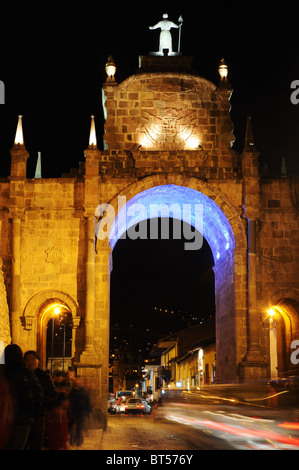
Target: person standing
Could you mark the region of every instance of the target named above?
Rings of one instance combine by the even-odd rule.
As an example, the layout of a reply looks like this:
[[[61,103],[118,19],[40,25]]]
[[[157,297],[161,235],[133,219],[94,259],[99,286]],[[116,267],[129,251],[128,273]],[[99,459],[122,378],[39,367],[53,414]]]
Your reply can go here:
[[[90,402],[89,395],[85,389],[82,382],[81,378],[77,377],[74,381],[72,389],[69,395],[70,411],[70,443],[71,445],[75,444],[79,446],[83,444],[84,438],[84,424],[90,410]]]
[[[41,450],[44,443],[46,424],[46,415],[57,402],[57,396],[52,379],[48,373],[39,368],[40,359],[36,351],[30,350],[25,353],[24,356],[25,366],[35,374],[42,388],[43,394],[43,402],[32,423],[29,436],[30,450]]]
[[[34,419],[40,411],[43,403],[43,395],[42,388],[37,378],[34,373],[25,367],[23,360],[23,356],[21,348],[15,344],[11,344],[6,347],[4,352],[5,356],[4,375],[8,383],[10,392],[13,402],[13,412],[14,410],[13,423],[10,438],[6,448],[8,450],[23,450],[27,449],[29,434]]]
[[[11,395],[8,381],[4,375],[2,366],[0,366],[0,450],[4,450],[9,440],[13,424],[14,411],[13,406],[13,400]]]
[[[69,403],[67,395],[64,393],[59,393],[57,403],[51,410],[48,414],[47,417],[48,443],[48,448],[51,450],[67,450],[67,444],[69,436],[69,424],[68,411]]]

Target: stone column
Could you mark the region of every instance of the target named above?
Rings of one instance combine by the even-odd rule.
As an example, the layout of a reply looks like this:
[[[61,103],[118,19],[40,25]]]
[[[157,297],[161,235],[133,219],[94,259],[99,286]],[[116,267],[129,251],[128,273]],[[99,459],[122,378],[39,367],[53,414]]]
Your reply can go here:
[[[94,331],[95,309],[95,217],[87,213],[86,222],[86,282],[85,305],[85,315],[86,337],[86,342],[85,346],[84,351],[90,353],[94,353]]]
[[[256,220],[251,220],[249,218],[247,222],[248,226],[248,316],[249,320],[248,325],[249,348],[246,357],[247,361],[252,361],[252,362],[261,360],[261,356],[259,344],[259,325],[257,307],[256,282]]]
[[[0,346],[2,341],[5,346],[11,342],[11,332],[9,314],[9,310],[7,300],[7,293],[6,288],[3,271],[3,260],[0,256],[0,309],[1,313],[0,318]],[[0,354],[0,361],[1,359],[1,352]]]
[[[20,295],[21,273],[21,259],[20,261],[21,253],[21,219],[16,215],[12,215],[12,256],[11,279],[11,297],[10,301],[11,311],[11,334],[13,343],[18,343],[18,334],[20,325],[21,307]]]
[[[248,118],[247,123],[244,151],[242,157],[243,183],[243,201],[244,217],[247,221],[248,256],[247,265],[247,280],[248,302],[247,330],[248,348],[247,352],[243,360],[243,379],[248,380],[266,377],[266,364],[261,353],[259,341],[259,333],[260,321],[257,308],[257,289],[256,284],[257,280],[256,273],[256,237],[257,221],[260,216],[260,186],[259,165],[258,160],[259,154],[255,148],[252,127],[251,118]]]
[[[18,343],[18,335],[21,325],[20,321],[21,313],[21,300],[20,296],[21,276],[21,221],[24,215],[24,199],[26,175],[27,163],[29,156],[24,144],[22,121],[22,116],[19,117],[14,145],[10,152],[11,156],[10,189],[10,217],[12,221],[12,243],[11,247],[12,253],[11,276],[10,314],[11,326],[12,343]]]
[[[100,151],[97,149],[94,119],[92,115],[90,138],[88,147],[85,151],[85,173],[84,177],[85,183],[85,202],[84,206],[85,210],[86,228],[85,234],[86,246],[86,267],[85,276],[86,282],[85,286],[86,290],[85,295],[85,346],[80,358],[79,362],[75,363],[78,375],[87,379],[90,389],[90,393],[94,420],[94,425],[104,427],[104,417],[105,411],[102,406],[101,388],[102,378],[101,370],[103,365],[99,347],[97,343],[95,334],[97,317],[95,287],[96,289],[96,278],[95,227],[95,213],[96,209],[99,204],[99,187],[100,183],[99,170]],[[105,396],[105,408],[107,411],[107,393]]]
[[[106,240],[98,240],[97,246],[96,267],[96,305],[95,340],[96,348],[99,352],[102,366],[101,371],[101,378],[99,404],[102,411],[103,409],[103,421],[104,429],[106,429],[108,416],[107,413],[107,397],[109,390],[109,348],[110,316],[110,285],[111,253],[111,249],[106,238]]]

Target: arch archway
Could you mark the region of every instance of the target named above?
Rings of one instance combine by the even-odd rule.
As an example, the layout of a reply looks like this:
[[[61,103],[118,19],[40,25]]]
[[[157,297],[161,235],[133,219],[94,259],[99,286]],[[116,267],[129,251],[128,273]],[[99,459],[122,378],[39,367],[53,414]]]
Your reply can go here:
[[[299,302],[293,298],[287,297],[277,297],[276,300],[268,311],[270,315],[270,335],[269,339],[270,343],[270,367],[272,362],[277,370],[275,375],[281,377],[286,377],[290,375],[298,374],[298,360],[294,361],[292,355],[293,350],[292,345],[293,341],[299,340]],[[275,344],[273,346],[273,336]],[[272,376],[275,371],[272,370]]]
[[[58,290],[45,290],[35,295],[28,301],[23,314],[23,322],[26,328],[32,331],[31,337],[35,339],[35,344],[32,344],[32,348],[38,351],[41,361],[41,367],[46,369],[46,351],[47,329],[48,324],[51,318],[52,319],[55,306],[59,306],[70,313],[72,319],[73,333],[75,330],[79,325],[81,318],[78,305],[74,299],[70,295]],[[75,352],[75,335],[73,334],[73,338],[72,357]]]
[[[106,215],[97,225],[97,234],[109,233],[109,242],[112,250],[120,237],[125,233],[128,228],[145,219],[151,218],[152,205],[157,205],[166,208],[173,204],[177,204],[180,209],[180,217],[177,213],[176,218],[183,220],[198,229],[197,216],[202,214],[201,229],[212,251],[214,258],[216,313],[217,380],[221,382],[236,380],[237,364],[242,361],[247,349],[246,317],[247,313],[247,274],[246,253],[247,245],[246,234],[240,217],[235,208],[224,194],[218,189],[200,180],[193,178],[187,178],[180,175],[170,175],[164,174],[146,178],[129,186],[120,193],[106,206],[99,206],[97,215],[106,211]],[[191,212],[184,212],[184,206],[192,206]],[[202,212],[196,212],[195,205],[201,206]],[[244,338],[240,342],[240,334]],[[238,335],[239,342],[235,341]]]

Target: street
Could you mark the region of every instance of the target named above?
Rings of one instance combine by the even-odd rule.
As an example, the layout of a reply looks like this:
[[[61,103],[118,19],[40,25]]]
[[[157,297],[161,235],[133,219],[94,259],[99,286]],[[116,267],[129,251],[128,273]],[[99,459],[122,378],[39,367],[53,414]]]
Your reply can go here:
[[[299,415],[297,410],[273,410],[264,406],[246,405],[224,401],[217,397],[203,398],[198,394],[182,396],[176,401],[172,399],[166,401],[150,415],[110,415],[108,421],[108,430],[102,434],[100,450],[146,450],[153,451],[178,450],[182,451],[193,450],[299,450]]]
[[[193,450],[198,448],[186,439],[183,432],[178,432],[181,427],[172,423],[165,422],[157,424],[154,414],[150,416],[146,415],[110,415],[108,421],[108,431],[103,433],[100,450],[189,450]]]

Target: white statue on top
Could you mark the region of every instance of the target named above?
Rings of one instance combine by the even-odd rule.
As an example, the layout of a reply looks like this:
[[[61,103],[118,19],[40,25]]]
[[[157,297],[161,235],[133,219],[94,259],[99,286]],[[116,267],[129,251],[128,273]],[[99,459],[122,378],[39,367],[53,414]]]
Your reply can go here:
[[[172,36],[170,30],[173,28],[177,28],[175,29],[181,28],[182,24],[181,20],[179,26],[174,23],[173,22],[168,20],[168,14],[163,14],[163,20],[162,20],[154,26],[150,26],[149,29],[152,30],[156,29],[161,28],[160,39],[159,51],[158,55],[164,55],[163,50],[167,49],[168,51],[168,55],[175,55],[175,53],[173,53],[172,40]]]

